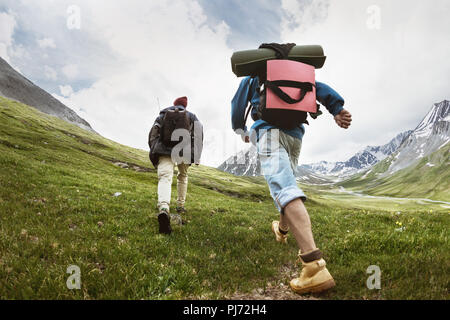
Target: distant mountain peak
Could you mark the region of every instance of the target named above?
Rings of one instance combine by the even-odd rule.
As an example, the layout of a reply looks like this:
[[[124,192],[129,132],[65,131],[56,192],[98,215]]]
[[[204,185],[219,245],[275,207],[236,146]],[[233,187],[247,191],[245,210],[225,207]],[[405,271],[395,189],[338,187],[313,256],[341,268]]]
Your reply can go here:
[[[450,113],[450,100],[444,100],[438,103],[435,103],[424,118],[414,130],[403,132],[398,135],[388,143],[382,146],[369,146],[358,152],[347,161],[334,163],[334,167],[330,170],[330,164],[328,161],[325,166],[323,162],[301,166],[321,175],[348,176],[359,172],[365,170],[395,153],[395,161],[393,161],[390,168],[390,172],[399,170],[408,166],[413,162],[427,155],[441,147],[449,141]]]
[[[233,174],[239,176],[257,176],[261,175],[260,163],[257,152],[256,148],[252,145],[249,149],[243,150],[239,152],[235,155],[229,158],[218,167],[219,170]]]
[[[440,121],[450,121],[449,117],[450,111],[450,101],[446,100],[441,101],[443,102],[435,103],[431,109],[414,131],[416,132],[420,132],[429,130],[430,126],[432,126],[436,123]]]
[[[416,128],[401,145],[392,160],[388,170],[389,173],[395,172],[411,165],[421,159],[438,150],[450,141],[450,102],[446,100],[441,101],[443,102],[435,103],[425,117]]]

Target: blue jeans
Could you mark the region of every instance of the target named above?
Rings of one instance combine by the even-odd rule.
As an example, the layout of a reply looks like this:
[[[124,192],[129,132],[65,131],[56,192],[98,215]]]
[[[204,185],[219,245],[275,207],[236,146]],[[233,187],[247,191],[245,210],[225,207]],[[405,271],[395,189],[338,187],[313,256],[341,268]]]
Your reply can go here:
[[[257,149],[260,160],[262,172],[269,186],[270,192],[276,206],[280,213],[284,213],[284,208],[292,201],[300,198],[305,201],[306,197],[303,191],[297,185],[295,174],[297,170],[298,160],[300,153],[302,141],[283,132],[277,129],[272,129],[265,132],[262,129],[259,133],[259,139],[257,143]]]

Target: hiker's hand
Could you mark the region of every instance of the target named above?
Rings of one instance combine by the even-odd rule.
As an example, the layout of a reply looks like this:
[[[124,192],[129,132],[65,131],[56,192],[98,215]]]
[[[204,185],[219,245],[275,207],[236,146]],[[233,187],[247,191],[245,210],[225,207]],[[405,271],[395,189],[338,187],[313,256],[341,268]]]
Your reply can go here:
[[[335,121],[339,127],[346,129],[348,129],[351,124],[352,120],[352,116],[349,111],[348,111],[345,109],[343,109],[339,114],[334,117]]]
[[[247,134],[247,136],[245,136],[244,141],[246,143],[250,143],[250,138]]]

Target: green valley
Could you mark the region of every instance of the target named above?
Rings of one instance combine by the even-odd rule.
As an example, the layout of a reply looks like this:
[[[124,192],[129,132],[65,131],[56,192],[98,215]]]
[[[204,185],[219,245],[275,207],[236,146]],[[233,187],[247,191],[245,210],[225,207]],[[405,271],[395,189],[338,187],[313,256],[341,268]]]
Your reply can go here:
[[[263,177],[238,177],[204,166],[190,168],[187,225],[174,227],[174,232],[169,236],[158,235],[156,201],[157,177],[146,152],[121,145],[20,103],[0,97],[0,299],[233,299],[238,298],[308,299],[314,296],[300,296],[290,293],[288,282],[298,271],[296,264],[297,248],[291,235],[287,247],[275,242],[270,226],[277,214]],[[303,186],[310,198],[307,203],[317,243],[325,254],[329,270],[336,280],[336,288],[318,298],[325,299],[448,299],[450,259],[449,233],[450,225],[449,208],[439,203],[423,203],[377,198],[365,198],[341,192],[335,187]],[[367,188],[372,194],[415,195],[414,182],[427,162],[445,163],[449,150],[447,146],[407,172],[398,172],[391,180]],[[438,164],[430,173],[432,182],[420,196],[436,199],[448,198],[448,190],[436,188],[449,175]],[[81,268],[81,290],[70,290],[66,287],[67,269],[71,264]],[[380,266],[382,273],[380,290],[368,290],[366,269],[372,265]],[[357,188],[359,182],[372,177],[368,175],[345,183],[345,188]],[[411,187],[405,187],[402,181],[408,182]]]

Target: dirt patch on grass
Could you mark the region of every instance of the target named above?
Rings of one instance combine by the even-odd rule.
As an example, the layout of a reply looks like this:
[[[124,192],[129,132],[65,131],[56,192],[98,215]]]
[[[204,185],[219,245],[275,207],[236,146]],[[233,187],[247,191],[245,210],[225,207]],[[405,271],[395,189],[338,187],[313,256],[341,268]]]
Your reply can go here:
[[[140,166],[136,164],[126,162],[122,162],[118,161],[116,162],[112,161],[114,165],[124,169],[129,169],[133,170],[137,172],[148,172],[155,171],[150,168]]]
[[[265,289],[257,289],[249,293],[236,293],[231,296],[225,298],[227,299],[232,300],[321,300],[317,297],[305,295],[299,295],[295,293],[287,286],[282,287],[276,286],[274,287],[268,287]]]
[[[280,269],[279,276],[271,281],[268,282],[266,287],[255,289],[249,293],[244,293],[236,292],[231,295],[225,297],[225,299],[234,300],[320,300],[327,297],[328,293],[318,294],[310,295],[312,294],[298,295],[292,291],[289,285],[289,281],[293,278],[299,275],[297,266],[293,263],[291,264],[283,265]]]

